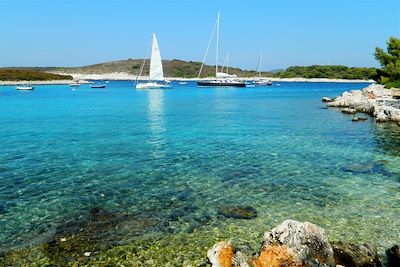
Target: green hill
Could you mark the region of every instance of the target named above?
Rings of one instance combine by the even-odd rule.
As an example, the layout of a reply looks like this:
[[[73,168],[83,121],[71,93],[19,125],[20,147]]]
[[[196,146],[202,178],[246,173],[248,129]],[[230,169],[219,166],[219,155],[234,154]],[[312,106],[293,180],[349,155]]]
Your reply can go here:
[[[377,75],[377,68],[366,68],[350,67],[338,65],[326,66],[314,65],[312,66],[292,66],[284,70],[276,70],[268,72],[262,72],[262,76],[266,77],[289,78],[301,77],[302,78],[321,78],[344,79],[375,79]],[[45,70],[55,70],[67,73],[74,73],[97,74],[117,72],[124,72],[136,75],[139,73],[143,60],[141,59],[130,59],[126,60],[115,61],[81,67],[71,68],[53,68]],[[173,77],[196,78],[201,66],[201,62],[185,61],[175,59],[171,60],[163,60],[164,77]],[[259,75],[256,71],[230,67],[229,74],[235,74],[239,77],[253,77]],[[201,77],[210,77],[215,76],[215,66],[205,65],[204,64]],[[148,75],[149,63],[147,60],[142,75]]]
[[[278,72],[274,74],[274,77],[285,78],[292,78],[296,77],[309,78],[320,78],[343,79],[366,79],[364,80],[372,79],[376,79],[377,75],[377,68],[368,68],[350,67],[338,65],[320,66],[322,65],[313,65],[311,66],[294,66],[290,67],[283,71]]]
[[[61,75],[40,71],[38,70],[26,69],[6,68],[2,69],[4,68],[0,69],[0,81],[35,81],[58,80],[72,80],[73,78],[72,76],[68,75]]]
[[[127,60],[123,60],[91,65],[87,66],[70,68],[41,68],[42,70],[51,71],[58,71],[68,73],[100,74],[118,72],[126,72],[135,75],[139,74],[143,59],[129,59]],[[171,60],[163,60],[164,77],[174,77],[195,78],[197,77],[201,66],[201,62],[185,61],[175,59]],[[239,77],[251,77],[258,74],[254,71],[249,71],[238,68],[229,68],[229,74],[235,74]],[[205,65],[204,64],[201,77],[206,77],[215,76],[215,66]],[[148,75],[149,67],[149,62],[147,59],[142,75]],[[265,72],[263,75],[268,76],[272,76],[272,73]]]

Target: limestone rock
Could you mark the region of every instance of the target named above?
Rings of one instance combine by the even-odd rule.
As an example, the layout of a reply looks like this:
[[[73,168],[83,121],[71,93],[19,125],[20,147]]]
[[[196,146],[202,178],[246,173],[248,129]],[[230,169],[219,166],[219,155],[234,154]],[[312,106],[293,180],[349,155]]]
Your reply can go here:
[[[352,120],[354,122],[364,121],[368,119],[365,117],[353,117]]]
[[[376,118],[377,123],[378,122],[395,121],[400,122],[400,109],[390,106],[378,106],[374,108],[374,113],[373,113]]]
[[[336,107],[343,108],[341,112],[352,114],[357,112],[361,112],[375,116],[377,122],[382,122],[391,121],[400,122],[400,102],[397,97],[400,93],[397,92],[393,93],[393,90],[385,89],[382,85],[372,84],[362,90],[356,90],[348,92],[344,92],[338,97],[331,102],[327,103],[327,107]]]
[[[250,263],[251,261],[247,258],[248,257],[239,251],[236,253],[235,253],[232,259],[232,266],[235,267],[252,267],[254,266]]]
[[[355,114],[356,112],[356,110],[352,108],[342,108],[341,111],[342,113],[351,114]]]
[[[292,220],[287,220],[271,231],[264,234],[263,245],[263,250],[270,246],[285,246],[289,249],[294,252],[298,260],[307,266],[335,266],[332,246],[330,245],[323,229],[309,222],[304,222],[304,223]]]
[[[323,97],[322,100],[322,102],[333,102],[334,100],[334,99],[327,97]]]
[[[207,256],[212,266],[213,267],[231,267],[232,265],[232,259],[234,254],[234,250],[230,243],[229,242],[227,243],[223,241],[222,241],[212,246],[214,247],[207,251]]]
[[[400,266],[400,249],[399,245],[396,245],[394,246],[386,251],[386,252],[388,259],[388,266],[391,267],[396,267]]]
[[[348,267],[377,267],[382,265],[379,259],[376,246],[369,244],[353,244],[340,242],[332,243],[332,245],[334,252],[334,256],[336,263]]]

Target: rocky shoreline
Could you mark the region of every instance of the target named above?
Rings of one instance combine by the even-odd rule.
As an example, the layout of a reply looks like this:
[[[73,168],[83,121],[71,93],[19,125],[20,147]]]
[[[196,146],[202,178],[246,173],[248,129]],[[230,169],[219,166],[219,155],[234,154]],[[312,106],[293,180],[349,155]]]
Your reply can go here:
[[[240,251],[235,249],[231,243],[222,241],[214,245],[207,253],[208,260],[212,267],[286,267],[290,266],[301,267],[336,267],[341,266],[354,267],[376,267],[386,265],[390,267],[400,266],[400,250],[398,245],[395,245],[386,251],[387,257],[382,260],[379,258],[376,245],[370,244],[355,244],[343,242],[330,242],[327,237],[324,230],[316,225],[308,222],[300,222],[292,220],[286,220],[278,226],[270,231],[265,232],[260,250],[256,257],[249,257]]]
[[[375,117],[377,122],[397,122],[400,126],[400,90],[396,89],[385,89],[382,85],[376,84],[372,84],[361,90],[355,90],[348,92],[346,91],[339,96],[332,99],[325,96],[322,100],[323,102],[327,102],[327,107],[333,107],[340,108],[343,113],[354,114],[353,121],[360,121],[366,119],[357,117],[355,113],[364,113]]]

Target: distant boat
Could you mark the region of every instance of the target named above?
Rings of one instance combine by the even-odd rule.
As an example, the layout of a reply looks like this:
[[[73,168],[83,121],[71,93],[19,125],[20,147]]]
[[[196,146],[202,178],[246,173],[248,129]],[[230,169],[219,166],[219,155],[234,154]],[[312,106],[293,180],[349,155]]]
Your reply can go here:
[[[22,86],[17,86],[16,89],[19,90],[34,90],[34,87],[33,86],[25,85],[20,85]]]
[[[258,80],[254,80],[254,85],[257,86],[268,86],[272,85],[272,81],[270,80],[262,79],[261,76],[261,66],[262,62],[263,54],[261,53],[257,66],[257,70],[259,74],[259,76]]]
[[[246,87],[246,83],[237,79],[236,75],[230,75],[221,71],[220,73],[218,68],[219,56],[219,26],[220,14],[218,11],[217,15],[217,19],[216,24],[217,31],[216,36],[217,34],[216,41],[216,63],[215,74],[216,78],[211,80],[197,81],[197,85],[200,87]],[[207,47],[206,54],[202,63],[199,73],[198,78],[200,78],[201,72],[204,65],[204,62],[207,56],[208,48],[210,47]],[[211,37],[210,40],[211,42]]]
[[[142,83],[138,83],[138,78],[141,74],[143,70],[146,60],[147,54],[143,63],[139,74],[136,80],[136,89],[165,89],[170,88],[169,81],[165,81],[163,73],[162,61],[156,35],[153,31],[151,46],[150,68],[149,73],[149,81]]]
[[[81,84],[80,83],[76,81],[76,82],[69,84],[70,87],[79,87]]]
[[[104,88],[107,86],[103,84],[98,84],[96,85],[92,85],[89,87],[94,88]]]
[[[188,83],[186,82],[179,82],[180,85],[184,85]]]

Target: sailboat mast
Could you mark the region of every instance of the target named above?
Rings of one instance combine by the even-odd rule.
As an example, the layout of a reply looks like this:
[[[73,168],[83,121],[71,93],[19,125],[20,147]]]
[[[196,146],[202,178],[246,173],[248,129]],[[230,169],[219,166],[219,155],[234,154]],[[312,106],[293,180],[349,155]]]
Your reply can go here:
[[[260,56],[259,67],[259,76],[261,79],[261,67],[263,55],[263,54],[262,52]]]
[[[229,52],[227,55],[227,60],[226,67],[227,65],[226,70],[227,75],[229,72]]]
[[[218,68],[219,52],[219,26],[220,14],[218,11],[217,16],[217,26],[216,43],[216,76],[217,78]]]

